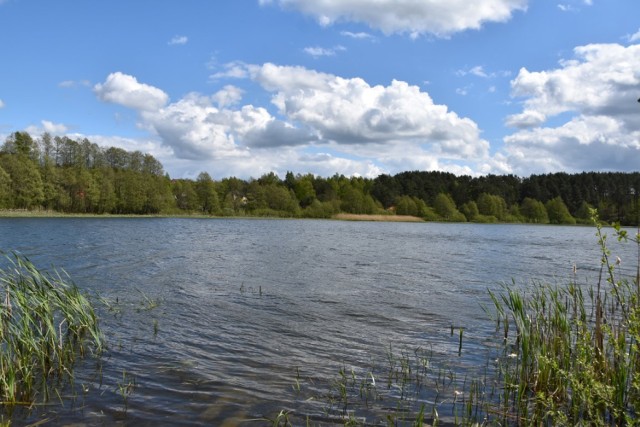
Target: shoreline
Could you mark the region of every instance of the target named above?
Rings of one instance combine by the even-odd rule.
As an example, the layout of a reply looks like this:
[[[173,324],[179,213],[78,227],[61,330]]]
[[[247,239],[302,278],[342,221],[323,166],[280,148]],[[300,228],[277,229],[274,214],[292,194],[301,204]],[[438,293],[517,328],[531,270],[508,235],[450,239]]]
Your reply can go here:
[[[428,221],[419,217],[405,215],[363,214],[337,213],[328,218],[279,217],[245,216],[224,216],[206,215],[197,213],[191,214],[184,213],[174,214],[167,213],[161,214],[113,214],[107,213],[103,214],[81,213],[63,213],[55,211],[36,210],[32,211],[10,209],[12,210],[0,210],[0,220],[4,218],[63,218],[112,219],[124,218],[133,219],[166,218],[203,219],[252,219],[289,220],[293,219],[306,220],[327,220],[361,222],[389,222],[424,223],[473,224],[477,222],[458,222]],[[486,224],[517,224],[547,226],[570,225],[568,224],[540,224],[520,222],[492,222]],[[585,224],[577,223],[569,226],[590,226],[590,224]],[[629,226],[629,228],[635,228],[635,226]]]

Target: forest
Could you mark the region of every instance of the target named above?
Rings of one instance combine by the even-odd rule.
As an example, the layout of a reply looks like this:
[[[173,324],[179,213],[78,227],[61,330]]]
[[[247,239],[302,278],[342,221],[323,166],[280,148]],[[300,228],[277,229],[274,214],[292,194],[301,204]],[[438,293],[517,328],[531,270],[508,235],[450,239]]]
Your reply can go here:
[[[524,178],[512,175],[460,176],[445,172],[429,171],[408,171],[393,175],[381,175],[373,179],[340,175],[327,177],[287,173],[283,180],[273,172],[246,180],[230,177],[215,181],[204,171],[194,179],[173,179],[165,172],[161,163],[151,155],[114,147],[101,147],[85,138],[80,140],[47,134],[35,139],[28,132],[15,132],[6,138],[0,149],[0,210],[41,211],[87,214],[188,215],[329,218],[339,213],[417,216],[427,221],[478,222],[512,222],[570,224],[589,222],[591,208],[596,208],[602,221],[633,225],[639,224],[640,172],[585,172],[577,174],[558,173],[535,175]]]

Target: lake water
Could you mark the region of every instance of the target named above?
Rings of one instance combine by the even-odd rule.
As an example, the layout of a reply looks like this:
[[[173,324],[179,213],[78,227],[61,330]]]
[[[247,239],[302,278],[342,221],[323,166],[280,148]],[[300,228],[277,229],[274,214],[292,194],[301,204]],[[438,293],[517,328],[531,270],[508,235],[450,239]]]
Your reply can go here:
[[[110,344],[98,376],[93,364],[80,366],[75,383],[83,392],[71,403],[36,409],[25,420],[53,419],[57,423],[152,425],[176,424],[235,425],[265,425],[264,417],[273,417],[283,408],[320,422],[328,415],[318,398],[342,367],[358,370],[385,361],[390,350],[401,352],[428,347],[435,359],[462,365],[483,363],[486,340],[494,328],[482,306],[491,306],[487,291],[515,278],[519,286],[528,286],[534,278],[557,284],[572,280],[575,263],[579,283],[596,283],[600,257],[594,228],[552,226],[352,222],[301,220],[95,218],[0,219],[0,249],[24,253],[38,266],[63,268],[80,288],[111,301],[117,312],[100,307],[101,325]],[[629,274],[635,272],[637,254],[631,244],[621,248],[610,237],[614,257],[620,255]],[[462,356],[458,358],[458,338],[451,336],[451,326],[466,328]],[[119,387],[136,381],[131,393],[125,400]],[[304,379],[304,394],[294,394],[296,378]]]

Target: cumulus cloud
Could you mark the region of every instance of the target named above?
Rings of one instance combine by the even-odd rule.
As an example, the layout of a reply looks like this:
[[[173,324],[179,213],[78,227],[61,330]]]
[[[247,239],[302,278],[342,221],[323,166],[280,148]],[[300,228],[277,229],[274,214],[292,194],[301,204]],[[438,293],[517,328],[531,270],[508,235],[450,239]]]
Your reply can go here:
[[[5,104],[3,100],[1,98],[0,101],[0,109],[4,108],[5,106]]]
[[[406,0],[400,3],[395,0],[327,0],[323,1],[311,0],[260,0],[260,4],[277,3],[284,7],[294,8],[315,17],[321,25],[329,25],[337,21],[350,21],[364,23],[387,34],[396,33],[407,33],[412,35],[431,34],[438,36],[445,36],[470,29],[479,29],[485,22],[504,22],[510,19],[514,11],[527,9],[528,0],[477,0],[473,1],[461,0],[434,1],[414,0]]]
[[[184,45],[188,43],[188,38],[189,37],[181,35],[183,36],[175,35],[168,43],[169,46],[180,45]]]
[[[477,156],[485,155],[489,144],[480,138],[478,126],[470,119],[462,118],[442,105],[435,104],[429,95],[416,86],[395,80],[388,86],[372,86],[360,78],[344,78],[300,67],[280,66],[268,63],[251,69],[252,77],[266,89],[274,92],[272,101],[281,114],[295,122],[301,122],[316,130],[322,139],[341,144],[384,144],[395,141],[402,141],[430,145],[437,145],[440,149],[453,143],[464,145],[464,151],[449,154],[463,157],[470,152]]]
[[[96,85],[96,93],[101,100],[116,103],[137,110],[139,114],[139,126],[158,136],[163,144],[171,148],[178,158],[196,160],[203,159],[246,158],[249,154],[249,147],[283,146],[307,143],[315,138],[308,132],[276,119],[264,108],[247,105],[237,109],[227,108],[238,103],[243,93],[239,88],[229,85],[211,96],[206,96],[195,93],[189,94],[176,102],[168,103],[168,97],[161,90],[148,85],[138,83],[134,77],[118,73],[110,75],[104,84]]]
[[[507,117],[506,124],[522,129],[505,138],[507,156],[516,171],[526,174],[533,171],[629,170],[636,170],[640,162],[640,108],[636,101],[640,92],[640,45],[626,47],[616,44],[593,44],[574,48],[574,59],[561,61],[557,69],[533,72],[523,68],[511,83],[513,97],[524,97],[523,112]],[[554,126],[542,127],[553,118]]]
[[[144,110],[151,111],[159,109],[167,103],[169,98],[167,94],[158,88],[145,84],[139,83],[135,77],[118,72],[109,75],[104,83],[94,85],[94,91],[98,97],[102,101],[120,104],[126,107],[138,110]]]
[[[238,104],[241,100],[244,92],[243,90],[235,86],[231,85],[226,85],[225,87],[216,93],[212,96],[212,100],[217,104],[218,108],[222,108]]]
[[[127,84],[112,84],[112,74],[104,84],[97,85],[96,94],[104,101],[115,102],[138,111],[138,126],[149,131],[173,156],[166,164],[175,165],[187,160],[197,164],[222,165],[231,175],[242,176],[242,172],[251,171],[251,175],[272,170],[279,172],[299,168],[300,172],[358,174],[371,177],[383,172],[406,170],[405,168],[470,171],[467,165],[488,160],[489,143],[482,139],[476,123],[469,119],[460,117],[445,106],[434,103],[430,96],[419,88],[400,81],[393,81],[387,86],[373,86],[359,78],[345,78],[300,67],[280,66],[268,63],[263,65],[245,65],[242,72],[269,92],[277,114],[271,113],[263,106],[241,105],[243,90],[229,84],[210,96],[192,93],[174,102],[152,94],[164,93],[159,89],[139,83],[133,76],[119,75],[118,80]],[[157,102],[153,103],[143,96],[129,96],[131,87],[135,88]]]

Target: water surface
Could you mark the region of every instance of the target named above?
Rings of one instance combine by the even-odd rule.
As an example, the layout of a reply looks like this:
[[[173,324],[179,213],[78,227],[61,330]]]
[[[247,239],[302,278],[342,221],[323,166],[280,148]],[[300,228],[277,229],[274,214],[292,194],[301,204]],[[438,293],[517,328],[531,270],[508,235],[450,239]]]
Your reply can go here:
[[[304,378],[313,378],[319,390],[343,366],[362,368],[385,358],[389,349],[428,348],[444,361],[457,357],[458,341],[450,336],[451,325],[466,328],[463,363],[483,363],[483,343],[493,327],[482,307],[490,304],[486,289],[498,289],[500,283],[513,280],[526,287],[535,279],[559,284],[573,279],[574,263],[580,283],[594,283],[598,276],[599,254],[594,228],[550,226],[276,220],[132,218],[21,218],[0,220],[0,249],[20,251],[40,267],[63,267],[81,288],[117,303],[119,314],[101,308],[101,324],[111,345],[98,378],[92,366],[84,366],[77,377],[87,390],[74,404],[34,412],[31,419],[49,417],[61,423],[81,421],[93,424],[210,424],[262,418],[299,404],[292,390],[297,368]],[[631,273],[635,267],[633,247],[623,250],[613,243],[614,256],[620,255]],[[137,386],[125,402],[118,387],[134,378]]]

